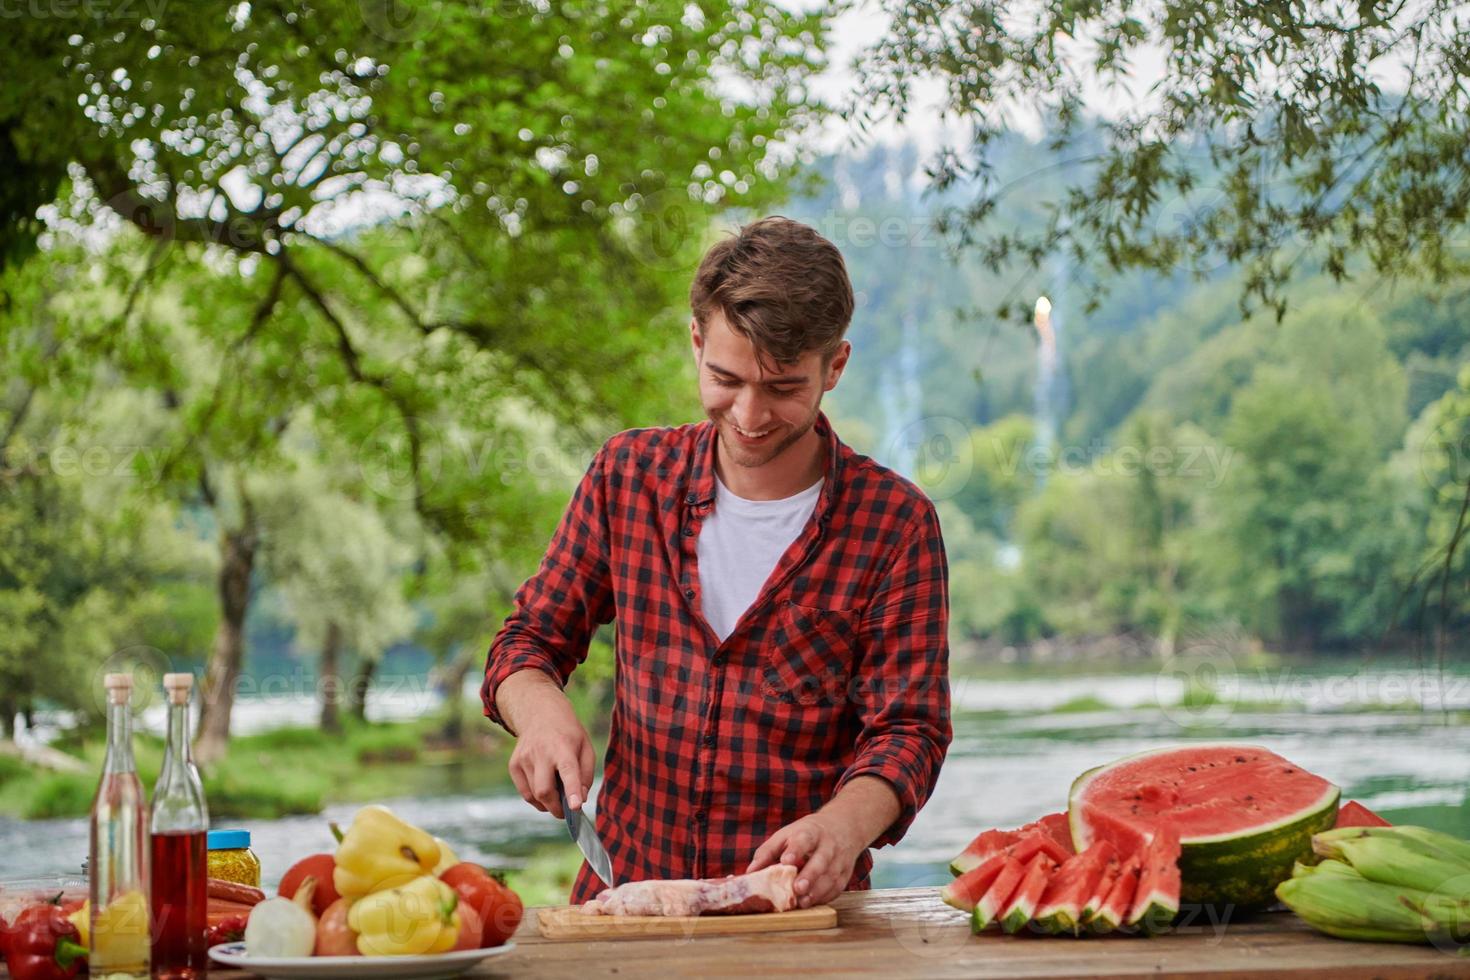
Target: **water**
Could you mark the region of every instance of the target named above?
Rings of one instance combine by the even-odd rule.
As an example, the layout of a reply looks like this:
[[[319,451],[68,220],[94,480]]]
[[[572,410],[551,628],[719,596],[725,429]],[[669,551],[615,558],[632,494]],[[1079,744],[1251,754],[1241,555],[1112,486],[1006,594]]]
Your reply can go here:
[[[1470,726],[1439,708],[1470,709],[1470,671],[1446,675],[1395,667],[1350,671],[1330,667],[1263,672],[1235,671],[1214,689],[1242,708],[1223,704],[1181,705],[1184,692],[1195,679],[1166,673],[1020,677],[1004,680],[955,679],[955,737],[935,792],[899,845],[878,851],[874,882],[879,887],[938,884],[948,879],[947,862],[982,828],[1015,826],[1065,806],[1068,786],[1077,773],[1123,755],[1191,740],[1241,740],[1262,744],[1342,786],[1346,798],[1357,799],[1395,821],[1421,823],[1470,837]],[[478,795],[471,793],[385,801],[408,820],[451,842],[461,859],[514,868],[543,844],[566,844],[564,824],[532,809],[507,789]],[[20,821],[0,819],[1,874],[6,877],[75,870],[88,849],[86,820]],[[347,823],[358,804],[331,805],[322,815],[247,822],[269,886],[300,856],[334,848],[327,822]],[[1287,707],[1260,710],[1270,701]]]

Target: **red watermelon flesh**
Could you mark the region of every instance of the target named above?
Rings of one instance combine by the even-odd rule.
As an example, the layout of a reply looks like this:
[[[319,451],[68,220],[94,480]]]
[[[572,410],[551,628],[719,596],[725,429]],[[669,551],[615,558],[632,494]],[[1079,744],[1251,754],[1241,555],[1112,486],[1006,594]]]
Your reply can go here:
[[[1017,932],[1035,917],[1039,903],[1047,887],[1049,880],[1057,868],[1057,864],[1045,853],[1038,853],[1031,860],[1020,883],[1004,909],[1000,913],[1002,929],[1011,934]]]
[[[1335,826],[1338,827],[1379,826],[1391,826],[1391,823],[1356,801],[1350,801],[1342,805],[1338,813]]]
[[[1116,852],[1109,841],[1100,840],[1083,852],[1067,859],[1050,879],[1038,905],[1035,915],[1039,925],[1048,932],[1078,934],[1084,906],[1096,889],[1110,861],[1115,861]]]
[[[1090,931],[1097,933],[1109,932],[1121,926],[1126,919],[1131,909],[1141,870],[1141,859],[1135,854],[1121,864],[1118,875],[1111,889],[1095,914],[1086,923]]]
[[[1147,932],[1157,932],[1170,924],[1179,911],[1181,882],[1178,862],[1181,851],[1178,829],[1170,822],[1158,826],[1149,845],[1142,855],[1141,870],[1132,907],[1126,920],[1128,924],[1138,926]]]
[[[998,914],[1005,908],[1025,873],[1025,866],[1013,858],[1002,855],[1003,865],[999,873],[986,891],[976,902],[972,912],[972,932],[980,932],[997,919]]]
[[[1007,853],[1024,864],[1029,862],[1036,854],[1044,854],[1058,865],[1073,856],[1073,852],[1060,846],[1051,835],[1040,833],[1032,833],[1023,838],[1009,848]]]
[[[1124,855],[1142,851],[1158,823],[1172,822],[1180,835],[1181,902],[1249,910],[1273,904],[1277,884],[1291,876],[1294,863],[1311,857],[1311,835],[1329,827],[1337,817],[1339,788],[1261,746],[1233,743],[1196,743],[1139,753],[1086,772],[1074,782],[1069,797],[1069,813],[1075,845],[1083,849],[1097,839],[1108,839]]]
[[[975,868],[997,854],[1004,853],[1018,843],[1038,834],[1044,835],[1057,845],[1053,852],[1059,862],[1073,852],[1071,830],[1067,814],[1058,812],[1046,815],[1036,821],[1012,830],[993,829],[984,831],[977,835],[965,849],[950,862],[950,871],[957,876]]]
[[[1252,828],[1305,814],[1336,800],[1336,786],[1260,746],[1230,744],[1203,744],[1145,752],[1083,774],[1074,785],[1069,813],[1074,846],[1085,847],[1098,837],[1108,837],[1123,854],[1139,850],[1147,843],[1153,826],[1167,819],[1175,824],[1184,843],[1236,836],[1244,827]]]
[[[992,885],[1005,866],[1007,859],[1006,854],[997,854],[979,866],[967,872],[942,888],[940,894],[943,901],[955,908],[967,913],[972,913],[978,901]]]

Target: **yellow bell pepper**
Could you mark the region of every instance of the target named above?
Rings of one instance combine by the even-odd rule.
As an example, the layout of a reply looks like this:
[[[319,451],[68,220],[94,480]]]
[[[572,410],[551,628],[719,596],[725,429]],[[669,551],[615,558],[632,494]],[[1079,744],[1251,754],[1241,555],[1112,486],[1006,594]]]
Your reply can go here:
[[[333,883],[339,895],[348,898],[357,898],[377,891],[402,885],[422,875],[431,873],[441,860],[440,848],[432,836],[400,819],[385,807],[371,804],[358,811],[336,850]]]
[[[441,838],[435,837],[434,841],[440,847],[440,859],[431,872],[436,878],[449,868],[460,862],[448,843]]]
[[[69,921],[77,927],[79,935],[78,941],[81,945],[90,949],[90,899],[86,899],[82,905],[67,917]]]
[[[348,911],[347,924],[357,935],[357,948],[362,955],[372,956],[415,955],[441,953],[452,949],[457,941],[460,925],[457,894],[453,888],[431,875],[424,875],[401,886],[375,892],[355,902]]]

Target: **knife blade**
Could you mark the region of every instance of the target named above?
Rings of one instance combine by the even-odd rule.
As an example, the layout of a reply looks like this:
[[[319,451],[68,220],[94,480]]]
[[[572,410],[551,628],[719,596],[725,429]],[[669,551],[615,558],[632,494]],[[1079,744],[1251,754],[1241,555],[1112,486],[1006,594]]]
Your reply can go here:
[[[575,811],[568,806],[563,783],[558,774],[556,782],[559,798],[570,835],[577,844],[594,873],[610,888],[615,886],[611,868],[611,859],[596,831],[592,818],[582,811]]]

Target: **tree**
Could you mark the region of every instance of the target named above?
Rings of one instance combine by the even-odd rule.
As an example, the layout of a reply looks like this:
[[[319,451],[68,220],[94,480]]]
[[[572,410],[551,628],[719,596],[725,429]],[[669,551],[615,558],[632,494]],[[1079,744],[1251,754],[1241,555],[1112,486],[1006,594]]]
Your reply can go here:
[[[973,198],[948,210],[943,223],[961,246],[976,246],[988,264],[1038,267],[1059,251],[1094,273],[1091,303],[1100,302],[1103,273],[1142,268],[1169,272],[1186,267],[1204,278],[1226,262],[1243,270],[1242,308],[1262,304],[1284,316],[1291,276],[1311,261],[1339,281],[1360,265],[1389,278],[1415,270],[1443,283],[1466,272],[1466,255],[1454,246],[1470,219],[1470,167],[1462,150],[1470,134],[1463,11],[1449,0],[1411,6],[1379,0],[1339,5],[1278,0],[1252,4],[1205,0],[1185,8],[1158,0],[1143,5],[1117,0],[1081,5],[1055,0],[1021,10],[995,0],[887,0],[888,30],[865,56],[848,114],[864,127],[885,114],[909,112],[918,80],[935,77],[944,85],[947,109],[973,137],[972,146],[942,148],[931,166],[939,189],[965,184]],[[994,182],[991,161],[1018,105],[1041,113],[1050,147],[1068,150],[1080,164],[1066,178],[1043,230],[985,229],[1007,189]],[[1132,80],[1133,64],[1161,58],[1163,77],[1111,119],[1094,123],[1084,109],[1089,87],[1116,102]]]
[[[205,755],[225,739],[263,532],[250,474],[279,465],[282,439],[295,430],[356,455],[359,490],[409,502],[434,533],[489,546],[523,528],[527,483],[456,451],[453,435],[509,441],[528,417],[550,421],[585,444],[614,427],[663,419],[674,403],[667,380],[685,370],[676,310],[711,215],[728,205],[758,206],[780,192],[794,165],[771,150],[815,115],[801,83],[821,59],[820,17],[787,13],[772,4],[508,7],[411,4],[390,22],[373,5],[334,0],[305,7],[272,3],[174,8],[125,22],[34,17],[15,20],[18,81],[0,104],[0,141],[18,177],[0,203],[12,212],[0,256],[25,256],[41,226],[29,216],[55,197],[42,241],[107,277],[93,292],[107,316],[79,309],[51,352],[80,361],[75,377],[145,390],[169,415],[157,436],[167,461],[154,489],[182,506],[210,511],[218,538],[220,622],[206,677],[200,727]],[[7,341],[38,347],[26,320],[1,315]],[[74,243],[110,242],[100,260]]]

